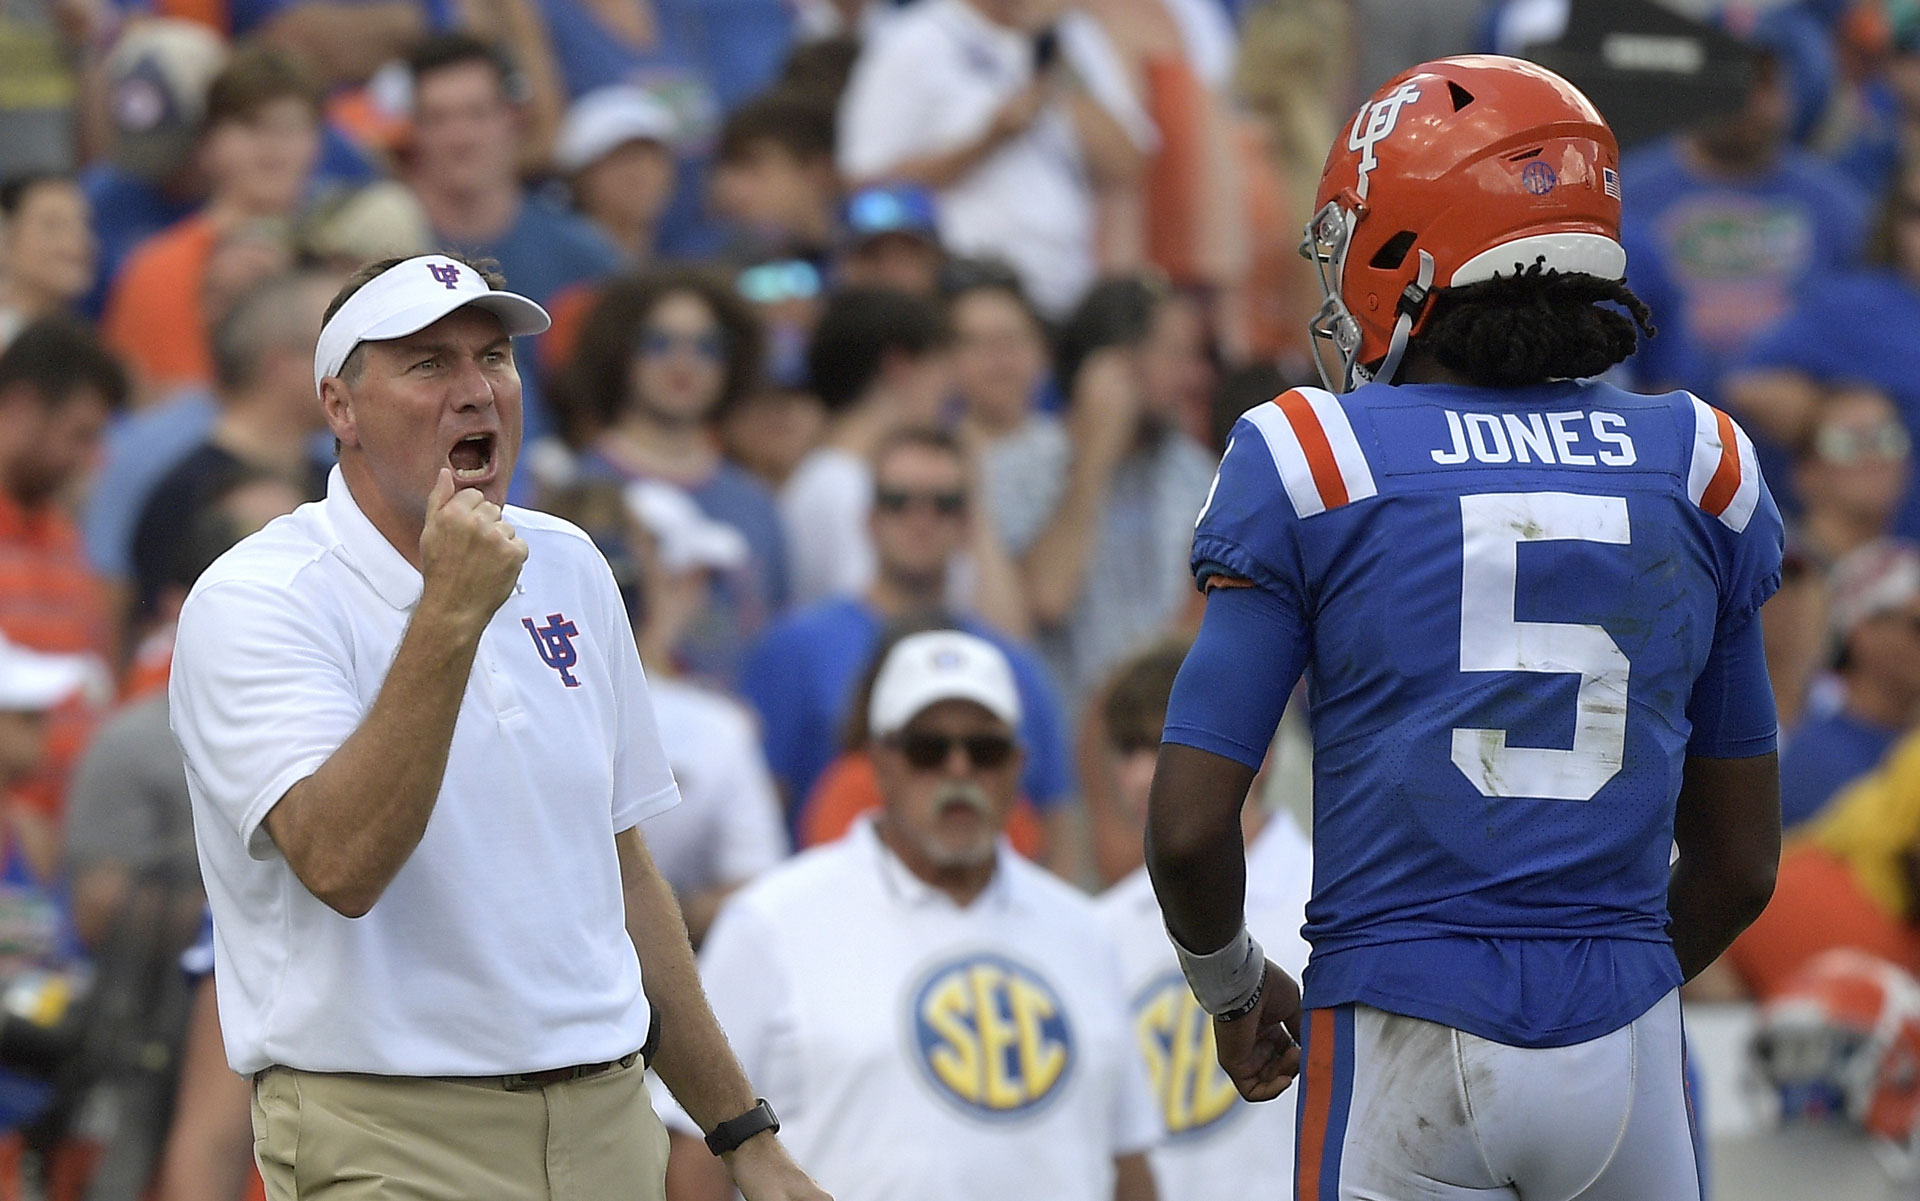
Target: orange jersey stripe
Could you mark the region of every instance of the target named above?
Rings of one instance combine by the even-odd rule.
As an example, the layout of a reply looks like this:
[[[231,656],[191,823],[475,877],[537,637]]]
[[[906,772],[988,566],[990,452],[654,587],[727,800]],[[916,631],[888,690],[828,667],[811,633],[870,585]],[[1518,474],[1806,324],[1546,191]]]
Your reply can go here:
[[[1700,504],[1704,510],[1717,517],[1723,513],[1736,495],[1742,481],[1736,431],[1729,416],[1715,407],[1713,411],[1721,441],[1721,459],[1701,497]]]
[[[1329,509],[1348,504],[1349,496],[1330,443],[1318,418],[1304,395],[1296,390],[1291,390],[1274,400],[1288,420],[1301,447],[1323,504]]]
[[[1305,1094],[1301,1099],[1302,1115],[1297,1156],[1296,1197],[1303,1201],[1319,1201],[1320,1181],[1330,1119],[1334,1076],[1336,1026],[1333,1009],[1311,1010],[1307,1016],[1310,1046],[1308,1061],[1304,1066]]]

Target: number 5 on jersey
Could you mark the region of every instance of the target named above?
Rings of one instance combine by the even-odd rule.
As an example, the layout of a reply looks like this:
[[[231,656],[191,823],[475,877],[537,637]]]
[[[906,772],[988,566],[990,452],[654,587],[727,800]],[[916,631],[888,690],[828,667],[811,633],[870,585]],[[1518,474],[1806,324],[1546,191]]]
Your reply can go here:
[[[1625,498],[1554,492],[1470,494],[1460,497],[1463,538],[1460,650],[1461,672],[1526,672],[1579,675],[1575,735],[1570,749],[1511,747],[1506,729],[1453,728],[1451,759],[1481,794],[1490,797],[1589,801],[1623,766],[1630,662],[1614,640],[1600,625],[1516,620],[1519,543],[1532,541],[1575,540],[1624,545],[1631,539]]]

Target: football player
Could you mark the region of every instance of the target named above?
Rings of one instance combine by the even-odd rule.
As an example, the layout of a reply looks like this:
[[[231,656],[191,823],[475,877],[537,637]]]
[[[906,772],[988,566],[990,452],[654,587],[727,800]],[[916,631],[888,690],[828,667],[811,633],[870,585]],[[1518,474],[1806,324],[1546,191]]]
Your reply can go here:
[[[1768,900],[1780,843],[1774,713],[1756,611],[1779,582],[1783,530],[1746,436],[1728,416],[1686,393],[1640,397],[1595,380],[1652,332],[1649,312],[1623,283],[1617,142],[1592,103],[1558,75],[1519,60],[1487,56],[1429,61],[1389,81],[1341,132],[1326,166],[1303,251],[1318,265],[1325,302],[1312,327],[1328,389],[1294,389],[1238,421],[1195,535],[1193,569],[1208,598],[1203,627],[1172,694],[1149,810],[1149,869],[1191,988],[1215,1021],[1219,1060],[1248,1099],[1272,1098],[1302,1073],[1295,1194],[1301,1198],[1581,1198],[1585,1201],[1696,1201],[1701,1191],[1685,1090],[1677,988],[1714,959]],[[1242,923],[1245,868],[1238,812],[1292,687],[1305,670],[1315,745],[1313,875],[1303,989],[1265,957]]]

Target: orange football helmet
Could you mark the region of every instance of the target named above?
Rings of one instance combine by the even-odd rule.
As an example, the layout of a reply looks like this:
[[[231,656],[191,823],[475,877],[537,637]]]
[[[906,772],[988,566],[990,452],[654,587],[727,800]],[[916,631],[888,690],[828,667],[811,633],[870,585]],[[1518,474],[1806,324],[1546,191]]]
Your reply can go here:
[[[1783,1121],[1843,1118],[1893,1147],[1912,1151],[1920,1138],[1920,982],[1898,966],[1856,949],[1842,948],[1821,953],[1796,970],[1779,991],[1762,1004],[1750,1053],[1759,1075],[1776,1091]]]
[[[1410,338],[1420,332],[1434,290],[1478,282],[1534,266],[1620,281],[1625,275],[1617,143],[1605,121],[1582,93],[1560,76],[1538,65],[1505,56],[1475,55],[1429,61],[1395,76],[1363,105],[1328,157],[1300,252],[1315,263],[1324,302],[1311,324],[1313,354],[1327,388],[1338,392],[1370,379],[1392,382]],[[1330,343],[1341,361],[1337,374],[1325,362],[1322,343]]]

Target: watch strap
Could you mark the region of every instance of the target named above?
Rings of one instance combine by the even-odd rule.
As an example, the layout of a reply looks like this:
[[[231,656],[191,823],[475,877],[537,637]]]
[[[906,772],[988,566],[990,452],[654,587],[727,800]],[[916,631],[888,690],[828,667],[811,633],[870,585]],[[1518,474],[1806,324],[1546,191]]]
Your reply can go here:
[[[705,1142],[712,1153],[717,1156],[733,1151],[749,1139],[763,1132],[777,1132],[781,1126],[772,1106],[762,1097],[754,1107],[742,1114],[717,1124],[705,1137]]]

